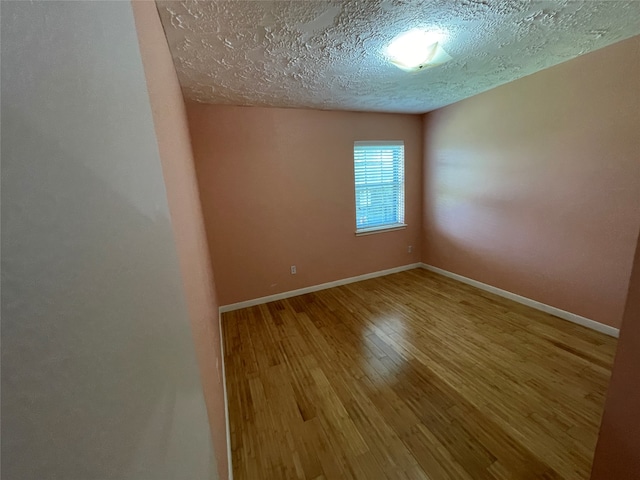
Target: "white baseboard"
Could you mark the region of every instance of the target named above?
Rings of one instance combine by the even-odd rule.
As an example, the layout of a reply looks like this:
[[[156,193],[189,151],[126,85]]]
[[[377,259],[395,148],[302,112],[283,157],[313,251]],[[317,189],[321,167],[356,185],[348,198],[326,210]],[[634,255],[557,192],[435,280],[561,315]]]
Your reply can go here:
[[[421,263],[420,266],[425,269],[453,279],[519,303],[558,317],[616,338],[619,336],[619,329],[604,324],[558,308],[518,295],[484,283],[427,264]]]
[[[223,313],[275,301],[331,288],[391,274],[421,267],[420,262],[407,265],[370,273],[316,285],[272,295],[236,303],[227,305],[220,306],[219,311]]]
[[[225,354],[224,343],[220,311],[219,313],[218,324],[220,340],[221,366],[222,373],[223,393],[226,429],[227,450],[228,462],[228,480],[233,480],[232,455],[230,429],[230,422],[226,381]]]

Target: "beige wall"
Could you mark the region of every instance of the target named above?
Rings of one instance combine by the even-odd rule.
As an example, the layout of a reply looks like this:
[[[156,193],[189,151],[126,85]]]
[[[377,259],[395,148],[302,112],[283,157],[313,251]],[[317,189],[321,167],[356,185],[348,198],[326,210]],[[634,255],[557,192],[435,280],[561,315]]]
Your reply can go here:
[[[419,248],[421,181],[421,120],[420,116],[266,108],[215,106],[188,103],[187,107],[205,220],[221,304],[228,304],[412,263],[419,261]],[[406,172],[406,230],[356,237],[353,175],[353,142],[357,140],[404,140]],[[297,265],[298,274],[290,275],[290,265]],[[413,253],[406,252],[409,245],[413,246]]]
[[[146,76],[150,102],[166,188],[172,225],[178,254],[184,289],[210,423],[213,447],[216,454],[219,478],[224,479],[228,474],[225,414],[221,367],[220,329],[218,319],[218,305],[204,228],[184,103],[177,77],[155,4],[151,1],[133,1],[133,7],[141,53]]]
[[[637,480],[640,473],[640,301],[640,237],[637,246],[624,317],[610,384],[607,396],[600,434],[596,450],[591,480]]]
[[[424,205],[423,262],[454,272],[615,327],[620,325],[640,220],[640,54],[640,37],[635,37],[433,112],[425,117]]]

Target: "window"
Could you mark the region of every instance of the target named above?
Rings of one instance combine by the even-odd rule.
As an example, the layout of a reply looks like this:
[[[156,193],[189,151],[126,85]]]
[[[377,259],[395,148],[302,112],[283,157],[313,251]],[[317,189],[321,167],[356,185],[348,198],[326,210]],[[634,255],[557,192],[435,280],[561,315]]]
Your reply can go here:
[[[356,234],[364,234],[377,231],[405,227],[404,220],[404,145],[403,141],[367,142],[356,141],[354,146],[355,197],[356,213]]]

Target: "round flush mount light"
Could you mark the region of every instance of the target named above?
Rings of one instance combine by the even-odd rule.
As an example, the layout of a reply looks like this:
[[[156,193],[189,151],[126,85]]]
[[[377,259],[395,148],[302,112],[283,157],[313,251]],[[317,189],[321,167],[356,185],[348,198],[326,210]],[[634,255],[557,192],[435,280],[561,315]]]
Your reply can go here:
[[[451,60],[451,58],[441,46],[442,35],[437,33],[427,31],[418,29],[413,29],[394,38],[385,50],[385,55],[391,63],[404,70],[411,71],[417,71],[426,68],[436,66]]]

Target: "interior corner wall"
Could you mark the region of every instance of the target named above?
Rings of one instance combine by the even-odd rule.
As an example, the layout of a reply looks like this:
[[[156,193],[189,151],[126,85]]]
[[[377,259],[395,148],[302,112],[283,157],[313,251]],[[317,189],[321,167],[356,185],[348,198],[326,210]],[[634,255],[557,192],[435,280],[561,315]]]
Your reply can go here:
[[[153,123],[131,6],[128,2],[3,1],[1,22],[2,224],[2,479],[7,480],[76,479],[177,479],[210,480],[216,477],[206,407],[191,333]]]
[[[637,245],[624,316],[610,383],[608,390],[600,432],[594,458],[591,480],[637,480],[640,469],[640,390],[640,316],[640,237]]]
[[[228,477],[228,459],[221,349],[221,337],[217,298],[204,226],[184,101],[171,55],[156,6],[154,1],[136,0],[132,4],[142,59],[144,67],[156,136],[167,194],[168,202],[185,294],[200,371],[211,431],[213,448],[216,455],[219,478],[224,479]]]
[[[424,178],[422,262],[444,269],[614,327],[620,327],[640,221],[640,37],[634,37],[425,115],[424,130]]]
[[[293,109],[222,106],[187,103],[187,108],[205,221],[221,305],[225,305],[418,262],[420,257],[419,247],[422,153],[420,116]],[[353,148],[355,140],[405,140],[405,165],[406,229],[365,236],[355,236]],[[290,274],[290,265],[297,265],[297,275]]]

